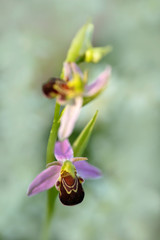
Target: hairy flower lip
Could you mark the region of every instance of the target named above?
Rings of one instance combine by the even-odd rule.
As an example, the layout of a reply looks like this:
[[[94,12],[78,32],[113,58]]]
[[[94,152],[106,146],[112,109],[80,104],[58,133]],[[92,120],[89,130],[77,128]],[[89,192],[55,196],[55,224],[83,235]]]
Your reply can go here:
[[[65,94],[65,90],[68,90],[67,83],[62,79],[54,77],[53,77],[51,78],[50,78],[47,82],[42,85],[42,90],[45,96],[49,98],[53,98],[58,96],[59,95],[63,96]]]
[[[76,205],[82,202],[84,198],[84,192],[81,181],[79,177],[76,177],[74,181],[70,182],[72,183],[68,185],[67,182],[68,182],[67,179],[68,177],[64,178],[62,178],[62,181],[60,185],[60,191],[59,198],[62,204],[66,205],[67,206],[71,206]]]

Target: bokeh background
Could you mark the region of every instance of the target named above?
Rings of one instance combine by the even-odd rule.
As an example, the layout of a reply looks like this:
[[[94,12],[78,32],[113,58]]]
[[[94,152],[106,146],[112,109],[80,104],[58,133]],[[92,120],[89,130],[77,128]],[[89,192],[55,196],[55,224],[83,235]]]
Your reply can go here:
[[[42,94],[41,89],[42,83],[52,76],[59,76],[70,42],[77,31],[87,20],[92,19],[95,29],[93,40],[94,46],[112,45],[114,50],[97,65],[90,64],[90,80],[94,79],[107,64],[112,65],[113,71],[111,80],[108,89],[97,99],[82,109],[80,118],[77,123],[75,132],[71,140],[76,136],[94,114],[96,109],[99,109],[99,116],[91,139],[84,156],[88,156],[90,162],[103,170],[103,178],[98,180],[85,182],[84,187],[86,195],[82,204],[72,207],[64,207],[57,198],[55,213],[51,230],[51,240],[160,240],[160,165],[159,161],[160,145],[159,123],[160,119],[159,109],[160,103],[159,77],[160,63],[160,1],[150,0],[95,0],[91,1],[65,0],[0,0],[0,151],[1,166],[0,171],[0,240],[31,240],[39,239],[45,214],[46,192],[30,198],[25,195],[29,184],[33,179],[45,166],[45,160],[47,141],[53,118],[55,101],[46,99]]]

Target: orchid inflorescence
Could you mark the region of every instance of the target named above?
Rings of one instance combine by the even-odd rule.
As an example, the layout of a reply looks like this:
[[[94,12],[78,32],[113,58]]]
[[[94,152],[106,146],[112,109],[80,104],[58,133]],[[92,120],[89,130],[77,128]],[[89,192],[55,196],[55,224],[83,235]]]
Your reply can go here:
[[[97,168],[88,163],[86,157],[74,156],[73,148],[68,139],[72,133],[76,122],[80,113],[82,106],[96,98],[99,94],[107,85],[111,72],[111,67],[107,66],[101,74],[96,79],[93,83],[89,84],[87,82],[88,76],[87,72],[82,72],[77,63],[86,62],[91,62],[96,63],[105,55],[110,51],[110,47],[103,47],[93,48],[90,41],[93,29],[93,24],[86,24],[78,33],[75,38],[68,53],[67,58],[63,65],[63,70],[60,78],[52,78],[42,86],[42,90],[46,97],[51,98],[56,98],[56,102],[60,105],[64,106],[60,119],[60,125],[58,129],[58,139],[52,149],[54,150],[54,155],[57,161],[49,161],[47,168],[40,173],[33,181],[30,185],[28,191],[28,196],[32,196],[55,186],[59,193],[60,201],[65,205],[75,205],[81,202],[84,197],[84,193],[82,185],[85,179],[97,178],[101,176],[101,171]],[[89,137],[87,130],[83,130],[81,134],[88,139]],[[80,140],[76,148],[81,148]]]

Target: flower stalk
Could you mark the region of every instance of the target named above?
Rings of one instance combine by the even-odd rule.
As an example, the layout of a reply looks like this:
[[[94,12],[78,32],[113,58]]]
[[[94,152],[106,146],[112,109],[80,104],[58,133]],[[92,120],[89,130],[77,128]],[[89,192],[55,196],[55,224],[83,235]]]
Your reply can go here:
[[[43,84],[42,90],[46,97],[51,98],[56,98],[53,123],[51,128],[47,146],[46,161],[46,169],[39,174],[37,176],[30,185],[28,191],[28,196],[32,196],[41,192],[47,190],[46,213],[45,223],[41,237],[42,240],[48,240],[51,222],[55,207],[55,201],[59,192],[59,199],[63,205],[72,206],[80,203],[83,201],[84,195],[83,184],[85,179],[91,179],[101,177],[101,171],[97,168],[86,161],[88,159],[82,155],[87,145],[97,118],[98,110],[82,131],[74,142],[72,147],[68,139],[72,133],[82,107],[89,102],[96,98],[104,89],[107,85],[111,72],[111,67],[107,66],[101,74],[90,84],[87,83],[88,77],[87,71],[83,73],[77,64],[83,62],[87,62],[97,63],[107,54],[111,51],[111,46],[101,47],[92,47],[91,40],[94,27],[90,22],[82,27],[73,40],[70,47],[65,61],[63,65],[62,71],[60,78],[52,77],[47,83]],[[60,114],[60,105],[65,106],[62,112]]]
[[[46,164],[53,162],[55,158],[54,157],[53,151],[55,143],[57,138],[57,134],[60,122],[59,123],[60,113],[60,106],[57,102],[55,105],[54,117],[52,125],[50,132],[49,138],[48,140],[47,151],[46,160]]]
[[[58,194],[57,190],[53,187],[47,191],[46,211],[45,223],[44,224],[42,235],[42,240],[47,240],[49,237],[50,227],[52,218],[54,211],[55,201]],[[53,149],[57,138],[57,134],[59,126],[60,106],[57,102],[55,105],[53,124],[52,122],[52,125],[48,141],[46,159],[46,164],[48,164],[54,161],[55,159],[53,153]]]

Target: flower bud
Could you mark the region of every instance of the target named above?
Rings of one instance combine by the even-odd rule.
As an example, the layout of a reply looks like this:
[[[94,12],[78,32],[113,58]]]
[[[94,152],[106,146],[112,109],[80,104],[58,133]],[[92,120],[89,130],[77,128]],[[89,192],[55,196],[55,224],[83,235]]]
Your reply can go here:
[[[91,62],[95,63],[99,62],[102,58],[104,56],[110,52],[111,50],[112,52],[112,48],[111,46],[107,46],[105,47],[89,48],[85,53],[85,61],[87,62]]]

